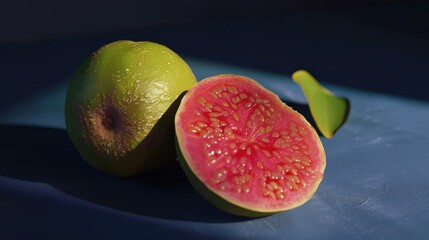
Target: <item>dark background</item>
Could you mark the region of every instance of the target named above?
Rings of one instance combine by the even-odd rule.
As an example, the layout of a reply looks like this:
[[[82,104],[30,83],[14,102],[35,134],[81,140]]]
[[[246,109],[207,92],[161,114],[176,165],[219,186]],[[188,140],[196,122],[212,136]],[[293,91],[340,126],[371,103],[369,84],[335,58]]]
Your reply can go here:
[[[288,76],[297,69],[307,69],[323,82],[428,102],[427,88],[429,63],[429,3],[424,1],[340,1],[292,0],[236,1],[216,0],[90,1],[77,0],[65,2],[51,0],[29,1],[0,1],[0,118],[22,102],[26,107],[23,115],[33,122],[32,113],[46,121],[42,126],[13,126],[0,124],[0,178],[0,235],[6,239],[31,239],[37,236],[46,239],[96,239],[103,235],[106,239],[139,237],[145,239],[161,234],[180,239],[207,238],[205,232],[226,235],[229,231],[265,234],[267,225],[276,234],[287,232],[288,236],[317,236],[322,239],[380,238],[397,239],[420,239],[427,235],[428,209],[427,178],[427,104],[420,105],[413,101],[396,101],[376,95],[355,94],[352,106],[354,114],[341,134],[332,140],[324,141],[330,161],[323,187],[312,205],[307,203],[302,209],[266,220],[248,222],[221,212],[200,197],[190,186],[177,163],[162,171],[129,179],[117,179],[97,171],[82,160],[63,129],[46,128],[52,118],[59,115],[56,107],[53,114],[38,115],[41,105],[34,107],[27,100],[44,99],[43,92],[51,93],[66,83],[82,60],[101,45],[120,39],[147,40],[165,44],[184,57],[230,64]],[[62,92],[52,97],[52,101],[64,101]],[[311,224],[302,231],[300,224]],[[172,198],[181,205],[169,204]],[[238,229],[234,222],[241,223]]]
[[[330,0],[326,1],[306,0],[268,0],[260,1],[192,0],[178,1],[168,0],[146,1],[129,0],[121,1],[71,1],[65,2],[52,0],[30,1],[18,0],[14,1],[3,1],[0,6],[0,66],[2,87],[0,91],[0,110],[8,106],[10,102],[19,102],[36,91],[70,78],[79,63],[91,52],[101,45],[119,39],[148,40],[165,44],[184,57],[193,57],[288,75],[299,69],[306,69],[315,75],[320,81],[427,101],[429,96],[425,87],[428,80],[429,58],[429,5],[428,1],[408,0],[350,1]]]

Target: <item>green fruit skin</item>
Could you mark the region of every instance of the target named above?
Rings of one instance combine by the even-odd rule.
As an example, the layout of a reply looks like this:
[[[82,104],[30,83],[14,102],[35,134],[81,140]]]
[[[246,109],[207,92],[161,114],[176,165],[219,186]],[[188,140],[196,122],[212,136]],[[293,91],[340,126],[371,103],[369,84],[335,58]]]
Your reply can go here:
[[[130,176],[160,168],[169,162],[175,160],[174,139],[174,115],[180,101],[179,96],[194,85],[197,81],[189,66],[181,57],[165,46],[151,42],[116,41],[102,47],[96,51],[78,68],[69,85],[65,105],[65,121],[69,136],[78,151],[85,160],[99,170],[117,176]],[[107,112],[112,113],[116,120],[115,130],[106,130],[103,126],[101,116]]]

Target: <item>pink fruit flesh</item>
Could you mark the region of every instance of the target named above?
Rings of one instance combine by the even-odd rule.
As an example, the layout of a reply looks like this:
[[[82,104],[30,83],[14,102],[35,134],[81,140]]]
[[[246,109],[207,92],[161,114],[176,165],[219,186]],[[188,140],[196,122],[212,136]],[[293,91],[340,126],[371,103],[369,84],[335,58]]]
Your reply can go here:
[[[325,154],[319,138],[315,131],[301,115],[283,103],[277,96],[249,78],[233,75],[219,75],[202,81],[191,89],[184,98],[176,116],[176,129],[179,145],[185,160],[192,171],[210,190],[229,202],[241,207],[261,212],[272,212],[286,210],[301,205],[312,196],[322,179],[325,166]]]

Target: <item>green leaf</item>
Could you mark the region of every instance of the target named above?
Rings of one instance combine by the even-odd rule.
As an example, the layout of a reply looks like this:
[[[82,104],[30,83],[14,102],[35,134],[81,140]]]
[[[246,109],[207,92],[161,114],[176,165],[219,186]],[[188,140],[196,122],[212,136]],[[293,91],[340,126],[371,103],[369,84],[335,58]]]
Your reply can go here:
[[[310,74],[306,71],[300,70],[293,73],[292,78],[297,84],[299,84],[308,102],[311,114],[320,132],[324,136],[327,138],[332,138],[336,131],[346,122],[350,109],[350,103],[348,99],[335,96],[332,92],[325,88]]]

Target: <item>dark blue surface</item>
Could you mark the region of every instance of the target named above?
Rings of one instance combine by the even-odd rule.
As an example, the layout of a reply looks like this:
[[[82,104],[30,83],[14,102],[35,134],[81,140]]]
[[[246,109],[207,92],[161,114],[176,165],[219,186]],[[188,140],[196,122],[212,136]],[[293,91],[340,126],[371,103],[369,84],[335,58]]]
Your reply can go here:
[[[429,100],[421,79],[426,79],[429,66],[427,34],[403,28],[391,28],[391,23],[382,24],[386,16],[417,16],[427,5],[420,8],[379,8],[368,12],[352,11],[324,13],[319,12],[293,13],[269,21],[265,18],[246,21],[214,21],[210,23],[154,29],[150,31],[60,39],[48,42],[0,47],[0,63],[3,85],[0,89],[0,143],[2,154],[0,164],[0,239],[138,239],[156,237],[182,239],[201,238],[232,239],[424,239],[429,233],[429,150],[426,146],[429,142],[429,103],[414,99]],[[208,203],[193,190],[176,163],[158,172],[127,179],[116,178],[98,172],[83,161],[74,148],[65,131],[63,109],[66,88],[71,75],[81,61],[97,47],[117,39],[149,40],[164,43],[184,56],[199,79],[221,73],[241,74],[256,79],[288,101],[300,104],[304,99],[298,87],[290,80],[290,73],[299,68],[307,69],[337,94],[349,97],[352,106],[349,119],[333,139],[323,141],[327,155],[327,167],[325,177],[314,197],[303,206],[293,210],[258,219],[240,218],[223,213]],[[405,18],[411,23],[417,18]]]
[[[327,153],[327,166],[325,178],[315,196],[303,206],[290,211],[259,219],[249,219],[232,216],[218,210],[209,204],[192,189],[177,164],[155,173],[128,179],[115,178],[98,172],[83,161],[75,150],[64,129],[62,106],[67,85],[65,80],[59,85],[20,104],[0,116],[2,137],[1,142],[3,155],[0,167],[0,203],[2,233],[10,238],[35,236],[43,238],[73,238],[132,239],[151,236],[185,239],[204,236],[226,239],[276,239],[283,237],[306,239],[419,239],[428,234],[429,214],[429,151],[426,146],[429,141],[429,130],[426,126],[429,115],[429,104],[377,94],[372,94],[330,86],[337,94],[349,97],[352,103],[352,110],[348,121],[332,140],[322,139]],[[199,78],[224,72],[233,72],[255,78],[284,98],[294,102],[301,102],[303,98],[299,90],[288,77],[192,59],[187,59]]]

